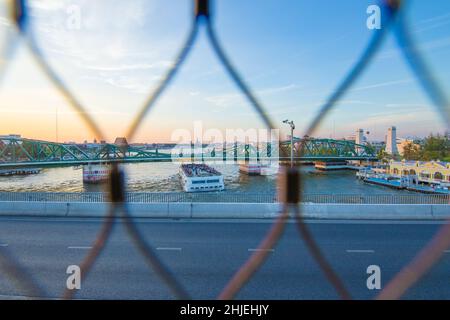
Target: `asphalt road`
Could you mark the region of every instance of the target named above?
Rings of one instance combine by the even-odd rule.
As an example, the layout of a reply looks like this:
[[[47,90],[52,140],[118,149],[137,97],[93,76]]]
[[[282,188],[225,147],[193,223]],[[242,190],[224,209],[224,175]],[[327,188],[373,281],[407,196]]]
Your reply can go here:
[[[138,220],[138,226],[148,242],[152,244],[161,258],[195,299],[214,299],[241,264],[248,258],[270,226],[267,221],[157,220]],[[319,222],[315,221],[308,224],[327,257],[343,280],[354,298],[367,299],[374,297],[378,291],[367,289],[366,282],[368,275],[365,271],[369,265],[378,265],[381,269],[381,286],[385,285],[402,266],[413,258],[415,254],[430,238],[441,225],[436,222],[403,222],[387,221],[371,222],[357,221],[349,222],[337,221]],[[46,292],[48,298],[59,298],[65,289],[67,276],[66,270],[69,265],[79,264],[91,246],[101,225],[101,220],[96,219],[14,218],[0,218],[0,250],[13,256]],[[308,253],[298,234],[294,224],[290,222],[282,239],[271,253],[271,257],[238,295],[242,299],[334,299],[339,298]],[[148,266],[130,241],[122,222],[118,222],[104,252],[76,295],[79,299],[171,299],[171,294]],[[450,299],[450,251],[447,251],[441,260],[423,280],[407,292],[405,299]],[[28,292],[11,282],[4,269],[0,267],[0,298],[20,298],[28,296]]]

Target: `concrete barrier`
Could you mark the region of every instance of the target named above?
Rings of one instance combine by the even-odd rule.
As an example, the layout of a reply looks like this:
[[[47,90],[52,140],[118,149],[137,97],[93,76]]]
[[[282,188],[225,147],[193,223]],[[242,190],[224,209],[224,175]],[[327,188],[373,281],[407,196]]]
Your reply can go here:
[[[219,204],[211,203],[192,203],[192,218],[268,218],[275,217],[279,214],[280,205],[275,203],[217,203]]]
[[[108,207],[108,203],[85,203],[73,202],[71,203],[64,203],[67,205],[67,209],[66,216],[81,217],[104,217],[107,213]],[[1,204],[0,207],[1,209]]]
[[[28,202],[0,202],[0,215],[21,216],[44,216],[53,217],[57,216],[61,217],[66,216],[68,211],[66,203],[58,203],[36,202],[32,203]]]
[[[445,217],[450,217],[450,205],[430,205],[386,204],[313,204],[308,204],[303,206],[303,213],[305,217],[313,219],[315,218],[320,219],[403,219],[407,220],[416,219],[432,219],[436,218],[432,214],[432,208],[441,206],[446,207],[447,211],[446,215],[443,213],[439,218],[444,219]]]
[[[436,206],[432,206],[431,211],[432,216],[436,219],[446,219],[450,218],[450,206],[448,205],[434,205]]]
[[[237,219],[241,218],[250,219],[267,219],[277,217],[281,210],[281,205],[277,203],[127,203],[131,217],[184,219],[189,218],[224,218]],[[302,213],[305,218],[312,219],[371,219],[440,220],[450,218],[450,205],[416,204],[302,204]],[[85,203],[73,202],[69,203],[59,202],[0,202],[0,216],[31,216],[54,217],[103,217],[108,213],[109,203]]]

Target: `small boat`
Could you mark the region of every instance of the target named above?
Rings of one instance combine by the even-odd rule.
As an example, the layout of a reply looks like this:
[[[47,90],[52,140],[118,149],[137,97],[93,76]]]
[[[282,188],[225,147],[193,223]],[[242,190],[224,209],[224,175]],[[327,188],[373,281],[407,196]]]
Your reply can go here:
[[[376,177],[377,175],[377,173],[369,167],[364,167],[366,168],[362,168],[356,173],[356,177],[359,179],[363,180],[367,178]]]
[[[39,174],[42,170],[41,168],[21,168],[19,169],[6,169],[0,170],[0,176],[6,176],[25,175]]]
[[[280,169],[278,164],[274,165],[272,164],[269,164],[265,165],[261,165],[260,174],[261,176],[265,176],[276,175],[279,173],[279,169]]]
[[[253,164],[247,163],[243,163],[239,165],[239,171],[248,175],[260,175],[261,173],[261,164],[257,163],[251,163]]]
[[[251,163],[253,164],[247,163],[241,163],[239,167],[239,171],[248,175],[252,176],[259,175],[263,176],[276,175],[279,171],[279,165],[277,164],[271,164]]]
[[[450,194],[450,190],[446,187],[439,184],[433,185],[424,185],[414,184],[416,185],[411,185],[406,188],[407,190],[412,191],[430,194],[445,194],[449,195]]]
[[[110,173],[110,169],[108,165],[104,164],[89,164],[83,166],[83,182],[86,183],[99,183],[106,182],[109,178]]]
[[[345,169],[349,169],[349,166],[347,162],[345,161],[340,161],[328,162],[322,161],[318,161],[314,163],[315,169],[322,171],[341,170]]]
[[[370,184],[385,186],[397,189],[405,189],[405,187],[399,179],[389,179],[378,177],[366,177],[368,178],[363,178],[363,181]]]
[[[225,189],[223,176],[220,172],[213,168],[205,164],[182,164],[180,167],[179,173],[182,185],[185,192],[201,192],[222,191]]]

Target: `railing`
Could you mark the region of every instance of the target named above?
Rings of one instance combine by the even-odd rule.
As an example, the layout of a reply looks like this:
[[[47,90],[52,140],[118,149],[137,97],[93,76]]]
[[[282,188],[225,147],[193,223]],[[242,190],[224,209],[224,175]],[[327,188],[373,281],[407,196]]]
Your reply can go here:
[[[234,193],[230,192],[204,193],[188,193],[172,192],[166,193],[130,192],[125,194],[126,201],[130,203],[189,203],[193,202],[200,203],[275,203],[280,202],[277,195],[273,193]],[[302,203],[341,204],[450,204],[450,195],[438,194],[327,194],[318,194],[304,194],[302,198]],[[109,196],[107,193],[95,192],[84,193],[24,192],[0,192],[0,201],[19,202],[73,202],[92,203],[109,202]]]

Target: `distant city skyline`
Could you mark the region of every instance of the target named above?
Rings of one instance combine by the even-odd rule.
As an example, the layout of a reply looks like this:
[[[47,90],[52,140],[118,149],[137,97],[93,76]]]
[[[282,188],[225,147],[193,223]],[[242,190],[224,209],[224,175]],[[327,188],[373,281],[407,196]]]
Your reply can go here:
[[[46,141],[73,144],[78,144],[114,143],[115,140],[121,137],[116,137],[109,140],[102,140],[94,138],[86,138],[79,140],[66,140],[62,141],[48,140]],[[396,139],[397,141],[410,140],[423,140],[431,135],[435,136],[439,135],[442,136],[449,135],[448,131],[443,132],[431,132],[425,135],[417,135],[411,136],[405,135],[397,135]],[[316,135],[312,138],[324,139],[349,140],[355,140],[356,136],[356,132],[349,132],[348,134],[340,136],[322,136]],[[376,139],[372,137],[370,132],[364,131],[364,142],[373,142],[375,143],[386,142],[388,133],[387,130],[385,135],[379,139]],[[136,141],[130,142],[136,144],[176,144],[180,142],[176,140],[168,141],[144,141]],[[30,139],[38,139],[35,137],[24,136],[20,134],[14,133],[4,134],[0,131],[0,138],[4,137],[13,136]],[[221,143],[224,141],[216,141],[213,139],[203,139],[201,142],[205,144],[212,143]],[[281,137],[282,142],[290,139],[290,134],[287,134]],[[294,132],[294,138],[301,138],[300,132]],[[194,143],[200,143],[199,139],[191,141]],[[236,141],[244,142],[245,138],[239,139]],[[234,140],[226,140],[227,143],[233,143]],[[253,143],[253,140],[249,141]]]
[[[79,0],[65,1],[30,1],[32,21],[38,40],[51,63],[64,78],[105,132],[107,142],[124,135],[139,107],[171,62],[190,26],[191,1],[177,0],[168,9],[163,0],[148,1],[138,0],[99,2]],[[216,1],[214,13],[216,27],[227,51],[237,67],[266,107],[269,114],[285,137],[290,131],[280,122],[286,118],[294,120],[298,128],[294,134],[301,136],[315,113],[363,50],[373,32],[366,28],[367,6],[377,2],[348,0],[338,2],[285,0],[281,11],[277,0],[259,0],[257,8],[253,0]],[[444,133],[447,128],[409,70],[390,35],[373,63],[324,121],[314,136],[340,138],[353,134],[358,127],[370,132],[369,139],[383,141],[389,126],[396,126],[398,137],[426,136],[432,133]],[[170,143],[172,133],[178,129],[190,130],[195,121],[201,120],[208,129],[263,128],[255,113],[234,86],[214,56],[202,30],[193,52],[178,77],[143,123],[133,142]],[[19,44],[0,85],[0,136],[16,132],[24,137],[52,141],[91,141],[95,138],[54,88],[47,81],[23,46]],[[447,94],[450,90],[450,2],[440,1],[431,6],[424,0],[416,0],[408,8],[413,34]],[[80,29],[71,30],[68,20],[73,12],[73,6],[80,8]],[[9,28],[7,19],[0,19],[1,32]],[[6,16],[6,9],[2,8],[2,16]]]

